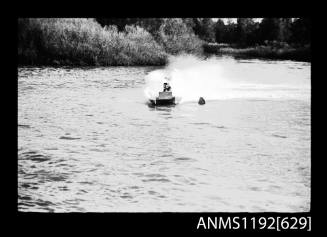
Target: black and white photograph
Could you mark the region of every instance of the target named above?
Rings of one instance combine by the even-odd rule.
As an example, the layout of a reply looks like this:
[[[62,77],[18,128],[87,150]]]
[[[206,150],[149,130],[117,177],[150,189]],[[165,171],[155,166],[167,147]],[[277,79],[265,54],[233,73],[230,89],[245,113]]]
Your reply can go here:
[[[17,212],[58,213],[95,213],[220,212],[281,212],[285,213],[310,212],[311,208],[311,18],[112,18],[17,18],[18,59],[17,78],[18,111]]]

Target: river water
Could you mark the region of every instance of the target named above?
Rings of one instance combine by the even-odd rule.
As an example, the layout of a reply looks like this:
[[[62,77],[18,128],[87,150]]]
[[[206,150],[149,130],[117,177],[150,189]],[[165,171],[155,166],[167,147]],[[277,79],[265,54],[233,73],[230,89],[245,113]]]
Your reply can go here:
[[[167,212],[197,212],[272,211],[297,212],[310,210],[311,164],[311,82],[311,63],[288,61],[265,61],[256,59],[238,60],[231,58],[221,58],[216,61],[231,74],[242,78],[242,82],[221,97],[208,99],[206,104],[201,106],[189,99],[173,107],[149,107],[145,96],[146,76],[161,68],[147,67],[106,67],[84,68],[20,67],[18,74],[18,210],[38,212]]]

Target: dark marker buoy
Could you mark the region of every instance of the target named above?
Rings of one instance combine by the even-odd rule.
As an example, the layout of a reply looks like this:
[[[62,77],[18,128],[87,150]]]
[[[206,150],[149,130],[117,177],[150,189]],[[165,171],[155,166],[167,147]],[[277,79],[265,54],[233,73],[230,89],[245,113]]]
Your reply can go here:
[[[205,101],[203,97],[200,97],[198,103],[200,105],[206,104],[205,103]]]

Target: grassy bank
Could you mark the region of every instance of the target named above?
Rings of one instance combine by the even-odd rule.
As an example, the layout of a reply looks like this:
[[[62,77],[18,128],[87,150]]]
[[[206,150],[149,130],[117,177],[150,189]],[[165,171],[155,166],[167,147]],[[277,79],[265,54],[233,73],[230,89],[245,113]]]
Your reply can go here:
[[[234,46],[223,45],[219,44],[205,44],[204,47],[204,51],[206,54],[229,55],[244,57],[264,58],[271,59],[296,60],[299,61],[311,61],[311,49],[309,45],[301,46],[296,47],[285,44],[264,45],[252,47],[244,48],[238,48]]]
[[[202,44],[195,35],[191,35],[185,28],[182,22],[177,19],[170,19],[166,20],[160,29],[159,38],[155,39],[149,32],[138,26],[131,26],[127,25],[123,31],[118,31],[116,26],[112,25],[103,27],[93,19],[77,18],[73,19],[63,18],[55,19],[57,18],[26,18],[24,19],[18,19],[18,61],[20,65],[65,65],[88,66],[117,66],[142,65],[162,65],[166,64],[170,54],[177,54],[181,52],[192,53],[201,48]],[[169,29],[179,29],[179,32],[170,32]],[[187,43],[181,42],[187,38]]]

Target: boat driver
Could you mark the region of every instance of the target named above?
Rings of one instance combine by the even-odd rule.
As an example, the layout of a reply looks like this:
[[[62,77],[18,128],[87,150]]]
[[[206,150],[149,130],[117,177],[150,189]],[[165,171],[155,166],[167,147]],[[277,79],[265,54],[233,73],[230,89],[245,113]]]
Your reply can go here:
[[[163,84],[164,88],[163,92],[164,90],[164,92],[172,90],[171,89],[171,88],[169,84],[168,83],[165,83]]]

